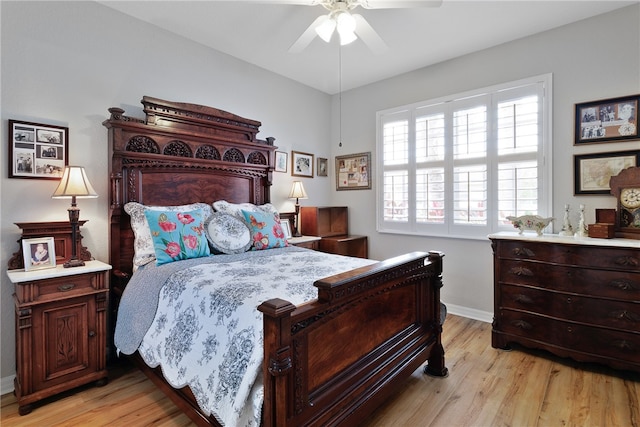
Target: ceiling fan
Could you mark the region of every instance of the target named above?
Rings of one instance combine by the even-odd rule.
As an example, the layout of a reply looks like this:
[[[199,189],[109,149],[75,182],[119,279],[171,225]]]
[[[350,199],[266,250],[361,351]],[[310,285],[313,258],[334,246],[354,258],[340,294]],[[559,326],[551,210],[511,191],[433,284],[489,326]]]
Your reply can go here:
[[[298,53],[304,50],[317,36],[328,43],[336,31],[340,39],[340,44],[345,45],[354,41],[359,37],[373,53],[382,53],[387,49],[387,45],[361,14],[350,13],[359,5],[365,9],[383,9],[429,7],[439,7],[443,0],[239,0],[258,3],[317,6],[322,5],[329,13],[318,17],[313,22],[293,44],[289,49],[289,53]]]

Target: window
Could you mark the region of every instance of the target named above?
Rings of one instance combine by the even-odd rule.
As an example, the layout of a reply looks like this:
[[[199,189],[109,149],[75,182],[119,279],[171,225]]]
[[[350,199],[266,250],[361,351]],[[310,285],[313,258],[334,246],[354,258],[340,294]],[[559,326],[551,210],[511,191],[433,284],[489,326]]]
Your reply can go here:
[[[514,230],[506,217],[512,215],[536,214],[546,216],[551,212],[550,146],[551,112],[551,74],[494,87],[377,112],[378,188],[378,231],[383,232],[462,237],[482,237],[499,230]]]

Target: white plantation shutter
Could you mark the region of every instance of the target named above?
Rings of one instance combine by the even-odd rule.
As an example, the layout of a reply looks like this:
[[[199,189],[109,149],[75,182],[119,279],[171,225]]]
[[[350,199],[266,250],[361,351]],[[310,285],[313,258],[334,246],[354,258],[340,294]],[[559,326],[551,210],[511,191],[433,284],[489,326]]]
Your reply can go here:
[[[537,214],[547,216],[551,211],[550,163],[544,155],[549,152],[551,105],[550,93],[551,75],[546,75],[496,87],[384,111],[378,113],[378,168],[381,185],[378,190],[378,231],[466,237],[485,237],[489,233],[503,229],[513,229],[505,217],[512,215]]]

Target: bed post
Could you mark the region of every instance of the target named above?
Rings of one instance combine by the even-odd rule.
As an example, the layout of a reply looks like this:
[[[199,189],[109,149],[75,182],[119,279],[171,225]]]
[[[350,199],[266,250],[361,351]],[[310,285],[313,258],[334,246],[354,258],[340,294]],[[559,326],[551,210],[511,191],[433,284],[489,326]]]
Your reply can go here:
[[[287,400],[288,374],[292,367],[291,335],[289,333],[283,334],[282,331],[290,331],[291,325],[290,316],[296,307],[291,302],[276,298],[263,302],[257,309],[264,314],[264,353],[263,376],[264,384],[263,427],[286,426],[287,410],[289,406]]]
[[[440,290],[443,286],[442,277],[442,259],[445,253],[438,251],[429,251],[429,259],[435,266],[434,270],[437,274],[431,278],[435,294],[434,305],[433,309],[435,314],[434,316],[435,322],[434,328],[436,332],[436,341],[427,364],[424,368],[424,373],[431,376],[444,377],[448,376],[448,369],[445,365],[444,350],[442,343],[442,335],[444,319],[446,312],[442,312],[443,306],[440,301]]]

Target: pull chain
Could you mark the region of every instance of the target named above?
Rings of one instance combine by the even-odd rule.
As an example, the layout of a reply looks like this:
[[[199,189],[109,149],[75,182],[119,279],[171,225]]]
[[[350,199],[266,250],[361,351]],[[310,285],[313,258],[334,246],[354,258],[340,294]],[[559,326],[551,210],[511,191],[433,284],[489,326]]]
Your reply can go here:
[[[340,44],[339,46],[339,142],[338,146],[342,148],[342,49]]]

